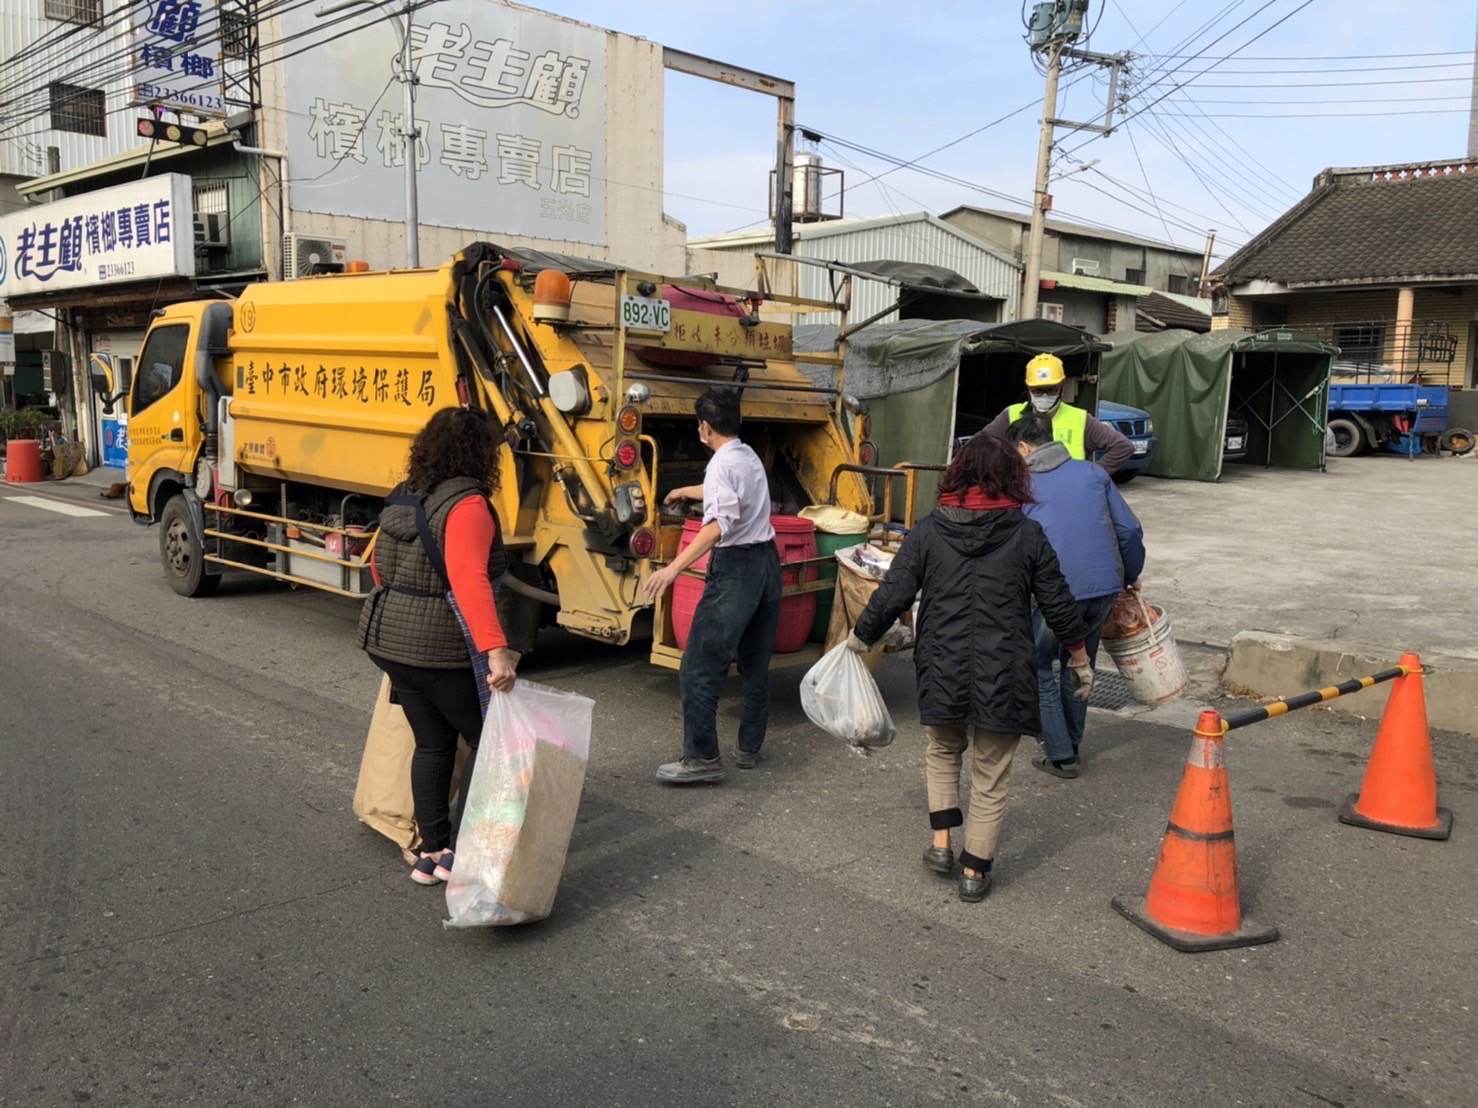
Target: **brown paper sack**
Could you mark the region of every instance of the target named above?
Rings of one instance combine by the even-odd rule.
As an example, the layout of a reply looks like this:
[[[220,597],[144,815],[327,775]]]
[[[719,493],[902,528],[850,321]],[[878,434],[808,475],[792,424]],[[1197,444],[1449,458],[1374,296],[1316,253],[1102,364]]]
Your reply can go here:
[[[365,746],[352,807],[354,814],[364,823],[399,846],[407,860],[413,863],[421,840],[415,820],[410,778],[410,766],[415,747],[413,733],[401,707],[390,702],[391,684],[388,676],[383,676]],[[464,743],[459,745],[452,787],[453,795],[458,790],[468,748]]]
[[[844,642],[854,628],[863,611],[881,583],[843,561],[839,561],[835,595],[824,647],[827,652]],[[862,657],[869,673],[877,674],[883,655],[882,647],[878,647]]]

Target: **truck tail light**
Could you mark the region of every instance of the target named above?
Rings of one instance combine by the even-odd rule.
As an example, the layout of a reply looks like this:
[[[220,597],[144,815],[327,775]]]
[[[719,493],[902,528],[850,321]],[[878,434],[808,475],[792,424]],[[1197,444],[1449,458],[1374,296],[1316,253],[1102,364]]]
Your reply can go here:
[[[873,466],[877,464],[878,454],[878,448],[876,444],[870,441],[863,441],[859,446],[859,460],[862,465],[869,466]]]
[[[651,557],[656,548],[656,535],[650,528],[642,528],[633,533],[630,540],[629,549],[633,556],[644,559]]]
[[[636,442],[628,441],[620,444],[615,453],[615,459],[618,466],[624,469],[631,469],[636,467],[639,461],[639,452]]]
[[[629,435],[635,435],[640,427],[640,411],[634,406],[629,404],[620,408],[616,419],[617,427],[622,434]]]

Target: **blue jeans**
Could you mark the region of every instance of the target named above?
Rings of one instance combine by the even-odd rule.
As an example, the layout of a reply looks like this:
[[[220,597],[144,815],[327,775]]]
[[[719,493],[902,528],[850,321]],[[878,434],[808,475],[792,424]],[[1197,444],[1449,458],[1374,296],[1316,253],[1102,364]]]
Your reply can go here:
[[[679,684],[684,723],[684,757],[706,761],[720,758],[716,724],[718,703],[731,661],[736,662],[743,682],[743,707],[738,737],[739,749],[757,753],[765,740],[769,711],[769,668],[780,615],[781,573],[778,552],[773,542],[749,546],[716,548],[710,556],[702,598],[698,604],[681,663]]]
[[[1063,761],[1076,756],[1084,734],[1088,704],[1073,698],[1069,667],[1069,654],[1047,626],[1040,611],[1036,609],[1033,614],[1042,732],[1041,736],[1047,758],[1053,761]],[[1077,602],[1077,608],[1089,631],[1084,645],[1091,662],[1095,661],[1103,627],[1117,598],[1113,594]],[[1057,662],[1061,672],[1053,667]]]

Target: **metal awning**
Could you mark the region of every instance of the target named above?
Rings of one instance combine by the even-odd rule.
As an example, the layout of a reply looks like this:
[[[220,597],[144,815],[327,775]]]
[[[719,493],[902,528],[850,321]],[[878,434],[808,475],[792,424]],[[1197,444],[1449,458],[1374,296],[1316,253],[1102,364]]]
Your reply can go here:
[[[1109,279],[1077,274],[1047,271],[1043,271],[1040,276],[1043,282],[1053,281],[1057,287],[1122,296],[1145,297],[1155,291],[1147,286],[1130,284]]]
[[[235,140],[236,134],[218,122],[203,127],[209,134],[205,147],[158,143],[153,144],[153,153],[150,157],[150,145],[144,145],[80,167],[28,180],[17,186],[15,192],[27,198],[135,167],[142,167],[147,160],[152,165],[190,153],[229,143]]]

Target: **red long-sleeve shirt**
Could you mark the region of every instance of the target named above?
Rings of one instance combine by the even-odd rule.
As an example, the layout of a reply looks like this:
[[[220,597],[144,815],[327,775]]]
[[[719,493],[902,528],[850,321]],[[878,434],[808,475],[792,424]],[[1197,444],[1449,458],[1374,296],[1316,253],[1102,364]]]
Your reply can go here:
[[[448,583],[470,632],[475,649],[481,653],[508,646],[498,618],[491,579],[488,573],[489,560],[496,532],[496,523],[486,501],[481,496],[467,496],[452,507],[448,515],[445,532],[444,553],[449,579]],[[378,567],[372,559],[371,570],[376,584],[381,583]]]

